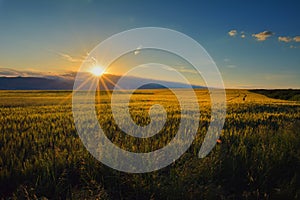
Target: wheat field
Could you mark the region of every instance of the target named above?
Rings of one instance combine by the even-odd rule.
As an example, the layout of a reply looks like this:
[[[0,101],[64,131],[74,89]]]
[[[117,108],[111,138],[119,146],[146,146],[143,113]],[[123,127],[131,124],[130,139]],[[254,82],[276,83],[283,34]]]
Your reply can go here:
[[[274,99],[245,90],[226,90],[227,100],[227,113],[224,127],[221,136],[212,152],[203,159],[199,159],[197,155],[210,121],[210,104],[209,91],[202,89],[196,90],[200,111],[200,115],[198,133],[193,143],[187,152],[169,166],[157,171],[141,174],[132,174],[116,171],[100,163],[85,149],[76,131],[72,113],[72,91],[0,91],[0,198],[7,199],[204,199],[271,199],[284,197],[290,199],[300,198],[300,136],[300,102]],[[165,125],[159,133],[153,137],[144,139],[136,138],[127,135],[119,129],[111,114],[110,103],[110,92],[100,92],[96,107],[99,122],[108,138],[116,145],[125,150],[135,152],[148,152],[161,148],[166,145],[172,140],[180,122],[180,108],[177,100],[173,93],[166,89],[158,90],[138,90],[131,96],[130,111],[133,120],[139,125],[147,125],[150,120],[148,113],[149,108],[155,104],[162,104],[167,112],[167,120]]]

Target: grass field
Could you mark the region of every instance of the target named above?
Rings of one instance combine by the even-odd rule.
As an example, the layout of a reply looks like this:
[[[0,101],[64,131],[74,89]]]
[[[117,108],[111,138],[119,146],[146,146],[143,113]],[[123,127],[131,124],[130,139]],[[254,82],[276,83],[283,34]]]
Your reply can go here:
[[[300,198],[300,103],[296,101],[291,101],[272,99],[262,95],[244,90],[227,90],[227,114],[224,128],[218,143],[211,153],[203,159],[199,159],[197,155],[210,121],[210,102],[208,90],[196,90],[201,112],[197,137],[188,151],[171,165],[158,171],[142,174],[130,174],[117,171],[105,166],[92,157],[84,147],[76,132],[72,114],[71,91],[0,91],[0,198],[7,199],[39,199],[43,198],[54,199],[272,199],[276,198],[295,199]],[[147,139],[138,139],[129,136],[119,130],[111,116],[109,105],[109,95],[101,93],[101,99],[96,106],[99,117],[99,122],[110,140],[120,147],[129,151],[138,152],[148,152],[165,146],[174,136],[174,132],[178,127],[180,116],[179,105],[173,94],[168,90],[141,90],[132,95],[130,109],[133,120],[140,125],[149,123],[148,108],[155,103],[159,103],[165,106],[168,116],[166,125],[159,134]]]

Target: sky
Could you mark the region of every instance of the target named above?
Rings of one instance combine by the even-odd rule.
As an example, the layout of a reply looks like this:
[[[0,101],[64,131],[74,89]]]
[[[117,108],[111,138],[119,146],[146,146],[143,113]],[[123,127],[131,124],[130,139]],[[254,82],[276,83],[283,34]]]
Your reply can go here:
[[[87,54],[102,41],[114,34],[134,28],[143,27],[161,27],[173,29],[189,36],[203,46],[215,62],[220,71],[226,87],[231,88],[300,88],[300,1],[214,1],[174,1],[168,0],[162,1],[154,0],[150,1],[134,0],[54,0],[50,1],[42,0],[37,1],[25,0],[0,0],[0,71],[6,71],[1,75],[8,75],[9,69],[34,74],[39,72],[57,74],[77,71]]]

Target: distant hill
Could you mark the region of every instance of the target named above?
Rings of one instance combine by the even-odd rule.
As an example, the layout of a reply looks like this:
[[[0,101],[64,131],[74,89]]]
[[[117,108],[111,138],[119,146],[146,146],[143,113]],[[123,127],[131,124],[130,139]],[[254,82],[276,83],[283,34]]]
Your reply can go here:
[[[250,90],[248,91],[264,95],[270,98],[280,99],[284,100],[299,101],[300,101],[300,90],[298,89],[275,89],[271,90],[261,89],[256,89],[254,90]]]
[[[0,90],[71,90],[73,87],[73,81],[53,79],[44,78],[36,77],[0,77]]]
[[[73,90],[74,78],[69,78],[65,79],[61,77],[19,77],[0,77],[0,90]],[[166,87],[162,85],[166,85],[170,88],[186,88],[189,86],[186,84],[176,82],[162,81],[156,81],[159,84],[148,83],[153,82],[154,80],[135,77],[127,77],[123,79],[124,83],[121,89],[132,89],[139,85],[143,85],[140,89],[160,89]],[[107,88],[110,90],[114,89],[115,85],[121,77],[116,75],[106,74],[99,79],[106,84],[106,88],[105,88],[102,83],[100,88],[103,90]],[[191,87],[198,88],[204,88],[201,86],[194,85]]]
[[[135,86],[144,85],[138,88],[142,89],[158,89],[167,88],[164,86],[168,86],[170,88],[186,88],[191,87],[188,85],[183,83],[166,81],[140,78],[139,77],[127,76],[129,77],[124,77],[122,81],[123,81],[124,85],[122,85],[122,89],[132,89],[137,87]],[[111,90],[115,87],[115,85],[119,80],[122,77],[120,76],[108,74],[104,74],[100,79],[102,81],[106,84],[107,88]],[[203,88],[205,87],[194,85],[191,86],[194,88]],[[101,84],[101,89],[105,89],[104,88]],[[156,82],[154,83],[148,83],[150,82]]]

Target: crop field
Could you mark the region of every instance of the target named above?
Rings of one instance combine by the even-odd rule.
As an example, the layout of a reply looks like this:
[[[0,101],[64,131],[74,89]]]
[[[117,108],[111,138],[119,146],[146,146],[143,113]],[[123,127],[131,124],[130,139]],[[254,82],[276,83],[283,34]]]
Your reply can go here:
[[[198,154],[209,124],[211,114],[209,92],[203,88],[196,91],[200,110],[199,126],[197,136],[188,151],[170,165],[160,170],[148,173],[138,174],[123,173],[105,166],[93,157],[84,147],[76,131],[72,111],[72,91],[0,91],[0,199],[273,199],[277,198],[294,199],[300,199],[300,101],[294,101],[273,99],[260,94],[244,90],[226,90],[227,100],[227,113],[224,127],[219,140],[213,150],[203,159],[198,158]],[[133,121],[140,125],[146,125],[151,121],[147,111],[153,104],[162,104],[167,112],[167,119],[164,127],[158,134],[149,138],[135,138],[126,134],[119,129],[112,116],[110,106],[110,93],[102,92],[98,94],[96,108],[99,122],[108,138],[116,145],[125,150],[135,152],[149,152],[163,147],[169,143],[176,133],[180,120],[180,109],[179,104],[174,94],[167,89],[158,90],[138,90],[131,96],[130,111]]]

